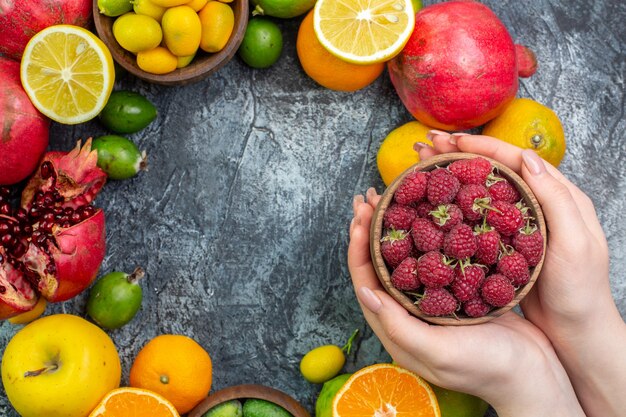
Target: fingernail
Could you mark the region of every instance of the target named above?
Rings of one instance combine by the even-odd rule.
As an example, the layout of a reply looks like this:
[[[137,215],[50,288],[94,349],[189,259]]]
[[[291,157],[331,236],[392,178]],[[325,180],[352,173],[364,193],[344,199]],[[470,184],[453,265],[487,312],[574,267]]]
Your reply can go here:
[[[355,195],[353,198],[353,213],[356,215],[357,210],[358,206],[362,203],[364,203],[364,196],[362,195]]]
[[[415,144],[414,142],[413,148],[414,150],[419,152],[419,150],[425,148],[429,146],[428,144],[421,142],[416,142]]]
[[[541,158],[532,150],[527,149],[522,151],[522,158],[529,172],[533,175],[540,175],[546,171],[545,165]]]
[[[449,133],[443,131],[435,130],[430,130],[426,135],[428,139],[432,141],[435,136],[440,136],[438,135],[445,136],[449,136]]]
[[[366,287],[360,287],[357,292],[357,297],[365,307],[369,310],[374,313],[378,313],[382,307],[382,303],[380,299],[375,295],[373,291]]]
[[[452,133],[450,136],[449,141],[452,145],[456,145],[459,138],[467,135],[466,133],[462,132],[455,132],[457,133]]]
[[[367,201],[371,201],[377,194],[375,188],[371,187],[367,190],[366,195]]]

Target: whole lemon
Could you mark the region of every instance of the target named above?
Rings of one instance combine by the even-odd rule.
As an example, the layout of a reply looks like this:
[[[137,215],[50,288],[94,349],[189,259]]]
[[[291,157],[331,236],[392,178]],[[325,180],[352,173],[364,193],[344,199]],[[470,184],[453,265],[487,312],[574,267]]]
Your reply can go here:
[[[431,128],[417,121],[411,121],[391,131],[382,142],[377,154],[377,166],[383,181],[387,186],[404,171],[411,166],[419,162],[419,154],[413,149],[413,145],[417,142],[421,142],[429,145],[433,144],[427,139],[426,135]]]
[[[2,380],[8,399],[22,417],[85,417],[109,391],[119,386],[121,375],[120,359],[113,343],[107,334],[95,325],[77,316],[65,314],[55,314],[36,320],[26,326],[15,335],[7,345],[2,358]]]

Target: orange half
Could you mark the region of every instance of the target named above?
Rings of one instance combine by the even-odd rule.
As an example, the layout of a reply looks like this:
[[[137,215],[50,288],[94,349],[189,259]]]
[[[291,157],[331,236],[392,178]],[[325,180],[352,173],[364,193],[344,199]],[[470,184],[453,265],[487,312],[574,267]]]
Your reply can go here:
[[[385,416],[394,417],[441,417],[436,396],[427,382],[416,374],[391,364],[377,364],[361,369],[352,375],[336,395],[333,402],[333,417],[371,417]]]
[[[137,388],[124,387],[116,389],[108,393],[99,404],[91,413],[89,417],[179,417],[178,413],[173,405],[163,397],[151,391]]]

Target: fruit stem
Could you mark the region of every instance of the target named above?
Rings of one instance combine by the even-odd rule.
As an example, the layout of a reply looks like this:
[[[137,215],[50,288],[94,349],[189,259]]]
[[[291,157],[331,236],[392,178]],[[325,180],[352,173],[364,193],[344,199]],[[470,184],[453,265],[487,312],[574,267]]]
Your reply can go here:
[[[259,5],[258,4],[252,12],[252,16],[263,15],[264,15],[264,11],[262,7]]]
[[[139,162],[139,166],[137,171],[148,171],[148,167],[147,154],[145,150],[141,152],[141,159]]]
[[[58,369],[58,364],[52,364],[40,369],[33,371],[27,371],[24,373],[24,377],[35,377],[45,373],[54,371]]]
[[[347,355],[349,355],[351,351],[352,347],[352,345],[357,336],[359,332],[359,329],[356,329],[352,334],[345,345],[340,349],[345,352],[346,352]]]
[[[145,276],[145,271],[140,267],[136,267],[134,271],[130,274],[127,277],[127,281],[132,284],[136,283]]]

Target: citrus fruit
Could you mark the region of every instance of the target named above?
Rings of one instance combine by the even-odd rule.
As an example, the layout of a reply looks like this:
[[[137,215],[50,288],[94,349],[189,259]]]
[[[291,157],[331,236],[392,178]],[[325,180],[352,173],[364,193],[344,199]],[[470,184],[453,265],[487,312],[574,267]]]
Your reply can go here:
[[[189,2],[189,0],[149,0],[153,3],[159,6],[167,8],[172,7],[183,5]]]
[[[237,53],[245,63],[251,67],[256,68],[266,68],[274,64],[279,58],[281,54],[283,45],[283,38],[279,27],[273,22],[267,19],[258,17],[252,17],[249,21],[241,44]]]
[[[566,142],[561,122],[557,115],[549,108],[531,99],[525,98],[519,98],[512,101],[499,116],[493,119],[484,126],[482,134],[492,136],[521,148],[532,149],[541,157],[555,166],[559,165],[565,153],[566,147]]]
[[[420,377],[411,372],[390,364],[376,364],[364,368],[354,373],[336,394],[333,403],[333,417],[354,417],[392,415],[396,417],[441,417],[436,397],[428,383]]]
[[[379,63],[368,65],[358,65],[349,63],[338,58],[327,51],[319,42],[313,28],[313,12],[310,12],[301,23],[297,37],[297,52],[300,63],[306,74],[319,84],[329,89],[341,91],[355,91],[367,86],[376,80],[384,70],[384,63]]]
[[[200,44],[202,26],[198,14],[189,6],[184,5],[167,9],[162,18],[161,22],[165,43],[170,52],[177,56],[187,56],[195,54]]]
[[[166,334],[155,337],[142,348],[131,367],[130,374],[130,386],[151,390],[161,395],[171,402],[179,413],[183,414],[189,411],[208,395],[212,381],[212,363],[209,354],[195,341],[187,336]]]
[[[23,313],[8,319],[10,323],[15,325],[20,324],[27,324],[41,316],[47,307],[47,303],[45,297],[40,297],[35,305],[32,310]]]
[[[224,48],[229,39],[234,28],[234,13],[231,7],[219,1],[210,1],[206,6],[202,8],[198,14],[201,24],[202,30],[200,44],[200,48],[207,52],[217,52]]]
[[[190,7],[195,11],[197,12],[201,10],[208,2],[208,0],[191,0],[191,1],[185,4],[185,5]]]
[[[341,374],[324,383],[316,401],[315,410],[315,417],[332,417],[332,408],[333,400],[336,394],[350,377],[352,373],[348,373],[344,374]]]
[[[243,405],[243,417],[293,417],[291,413],[290,413],[282,407],[272,402],[261,399],[252,398],[246,400]]]
[[[432,389],[436,395],[441,413],[441,417],[483,417],[489,407],[488,403],[477,397],[464,393],[443,388],[430,384]]]
[[[316,348],[308,352],[302,359],[300,365],[300,370],[305,379],[312,383],[322,383],[327,381],[337,375],[340,371],[345,363],[345,356],[341,348],[335,345],[324,345]]]
[[[92,319],[100,326],[108,329],[115,329],[121,327],[129,322],[135,315],[141,306],[142,296],[142,289],[137,282],[144,276],[144,272],[141,268],[137,268],[132,274],[117,271],[106,274],[96,282],[90,291],[87,306],[87,312]],[[100,160],[100,150],[98,150],[99,155],[98,159]]]
[[[281,18],[292,18],[303,14],[312,9],[316,1],[317,0],[252,0],[252,3],[256,6],[252,14],[255,15],[264,15]]]
[[[181,56],[177,57],[177,68],[183,68],[189,65],[193,60],[196,54],[192,54],[194,55],[185,56]]]
[[[100,13],[110,17],[114,17],[119,16],[132,10],[133,6],[130,0],[98,0],[97,4]]]
[[[137,417],[180,417],[175,408],[169,401],[158,394],[147,390],[136,388],[124,387],[113,390],[104,397],[100,403],[89,415],[89,417],[126,417],[130,416]]]
[[[160,23],[163,15],[167,9],[165,7],[159,6],[153,3],[149,0],[133,0],[133,10],[136,14],[145,15],[151,17]]]
[[[137,66],[144,71],[155,74],[165,74],[174,71],[178,65],[178,58],[166,48],[159,46],[153,49],[137,53]]]
[[[415,15],[411,0],[398,0],[394,1],[380,0],[317,0],[314,9],[314,30],[321,44],[334,55],[343,60],[358,64],[370,64],[389,60],[399,53],[408,41],[415,25]]]
[[[148,126],[157,117],[157,110],[153,103],[140,94],[134,92],[121,90],[112,92],[103,110],[99,115],[100,122],[107,128],[117,133],[134,133]]]
[[[204,413],[202,417],[242,417],[243,413],[241,401],[235,399],[233,400],[225,401],[213,407]]]
[[[155,19],[149,16],[129,12],[115,19],[112,28],[113,35],[118,43],[126,50],[135,53],[150,50],[158,46],[161,42],[163,38],[163,32],[161,27]]]
[[[419,162],[419,154],[413,149],[413,145],[417,142],[421,142],[429,145],[433,144],[425,137],[430,128],[417,121],[411,121],[391,131],[385,138],[381,144],[377,154],[377,166],[382,179],[387,186],[404,171],[411,166]]]
[[[115,73],[112,57],[104,43],[89,31],[80,27],[68,25],[56,25],[47,28],[37,33],[26,46],[21,63],[21,79],[24,89],[37,109],[52,120],[65,124],[76,124],[88,121],[98,115],[107,102],[115,80]]]

